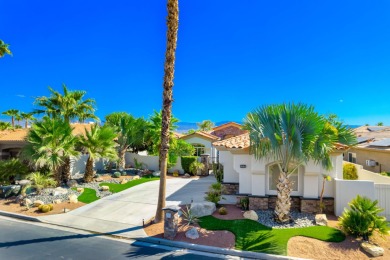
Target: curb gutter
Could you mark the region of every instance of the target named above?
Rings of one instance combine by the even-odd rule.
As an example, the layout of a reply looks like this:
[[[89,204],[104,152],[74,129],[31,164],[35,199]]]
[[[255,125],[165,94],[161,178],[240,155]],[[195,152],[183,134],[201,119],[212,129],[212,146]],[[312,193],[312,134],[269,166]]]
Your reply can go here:
[[[0,210],[0,215],[8,217],[20,219],[35,222],[42,222],[41,220],[35,217],[33,217],[21,214],[13,213],[8,212]]]

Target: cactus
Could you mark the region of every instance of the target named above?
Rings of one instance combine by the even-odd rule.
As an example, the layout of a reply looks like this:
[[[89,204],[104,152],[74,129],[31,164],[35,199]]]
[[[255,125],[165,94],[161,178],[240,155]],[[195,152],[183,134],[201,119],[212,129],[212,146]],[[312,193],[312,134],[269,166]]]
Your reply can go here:
[[[48,204],[48,205],[50,209],[50,211],[52,211],[54,207],[53,204]]]
[[[50,206],[48,205],[42,205],[41,209],[40,210],[41,212],[46,213],[50,211]]]
[[[38,209],[40,211],[42,211],[42,206],[45,206],[43,204],[39,206]]]

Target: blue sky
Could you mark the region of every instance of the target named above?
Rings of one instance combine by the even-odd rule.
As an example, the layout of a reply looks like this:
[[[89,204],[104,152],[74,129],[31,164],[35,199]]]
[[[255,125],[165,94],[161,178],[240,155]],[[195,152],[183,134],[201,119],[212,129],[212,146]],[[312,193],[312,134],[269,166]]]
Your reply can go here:
[[[196,122],[206,119],[217,121],[230,120],[241,121],[248,112],[261,105],[285,102],[301,102],[314,105],[320,113],[335,113],[348,124],[375,124],[380,121],[390,125],[390,57],[390,1],[272,1],[188,0],[179,2],[180,18],[175,78],[173,113],[182,121]],[[3,2],[0,11],[0,38],[9,44],[14,56],[0,59],[0,112],[13,108],[27,112],[32,110],[34,97],[49,95],[48,86],[60,90],[63,83],[73,90],[86,90],[89,97],[97,99],[97,115],[102,118],[113,111],[125,111],[137,116],[148,116],[161,107],[164,54],[165,54],[166,10],[165,1],[159,0],[139,1],[130,0],[116,1],[28,1],[14,0]]]

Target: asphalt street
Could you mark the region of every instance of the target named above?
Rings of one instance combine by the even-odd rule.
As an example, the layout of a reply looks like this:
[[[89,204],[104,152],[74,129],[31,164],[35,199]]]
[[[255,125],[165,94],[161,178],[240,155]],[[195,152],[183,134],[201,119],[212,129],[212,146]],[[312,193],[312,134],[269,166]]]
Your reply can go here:
[[[219,259],[219,256],[196,252],[166,247],[140,242],[136,242],[129,240],[119,240],[105,237],[99,234],[94,234],[81,231],[69,230],[65,230],[46,225],[27,222],[0,217],[0,260],[37,259],[66,259],[73,260],[80,259],[84,260],[111,259],[138,259],[136,258],[148,259]]]

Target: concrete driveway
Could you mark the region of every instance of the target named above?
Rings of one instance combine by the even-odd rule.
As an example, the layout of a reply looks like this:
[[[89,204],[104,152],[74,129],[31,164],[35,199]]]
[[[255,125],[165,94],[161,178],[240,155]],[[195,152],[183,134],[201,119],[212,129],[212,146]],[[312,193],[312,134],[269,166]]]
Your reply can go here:
[[[121,192],[104,198],[65,214],[38,217],[41,221],[54,224],[104,233],[119,234],[128,237],[146,237],[142,227],[143,220],[147,221],[155,215],[158,197],[159,181],[152,181],[131,188]],[[177,178],[167,179],[166,205],[174,205],[185,204],[204,201],[205,192],[212,183],[216,182],[214,176],[212,175],[197,180],[191,179]]]

